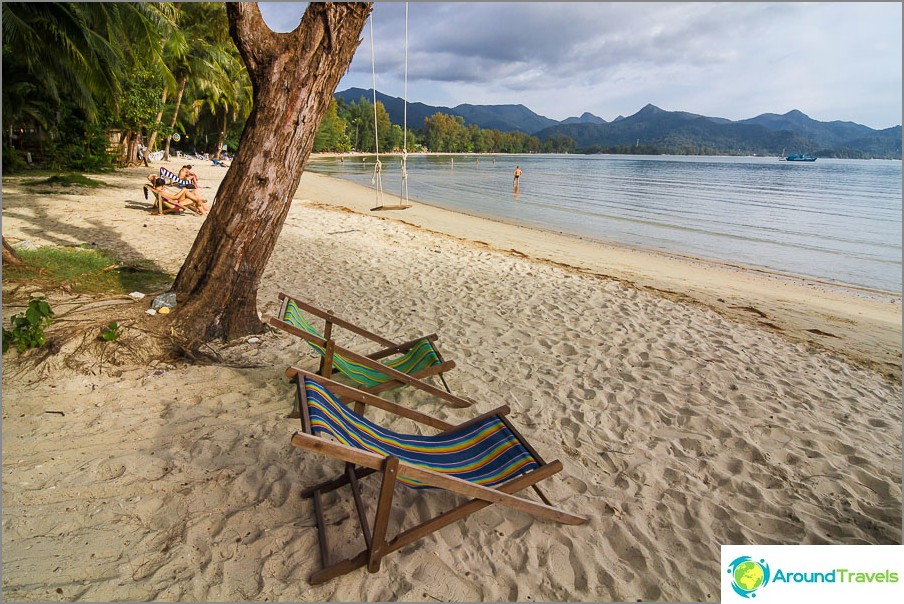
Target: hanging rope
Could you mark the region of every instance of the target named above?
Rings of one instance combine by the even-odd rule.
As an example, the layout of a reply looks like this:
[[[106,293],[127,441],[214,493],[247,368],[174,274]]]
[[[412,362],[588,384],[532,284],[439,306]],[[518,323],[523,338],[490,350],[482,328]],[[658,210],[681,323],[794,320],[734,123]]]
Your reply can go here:
[[[403,146],[401,164],[401,180],[400,203],[404,200],[405,205],[409,204],[407,176],[407,95],[408,73],[408,1],[405,4],[405,60],[404,83],[403,116]]]
[[[379,144],[377,120],[376,93],[375,61],[374,42],[374,15],[371,11],[370,20],[370,31],[372,62],[374,122],[375,150],[375,160],[374,173],[371,184],[375,186],[376,202],[377,207],[383,207],[383,191],[381,174],[382,172],[382,165],[379,156]]]

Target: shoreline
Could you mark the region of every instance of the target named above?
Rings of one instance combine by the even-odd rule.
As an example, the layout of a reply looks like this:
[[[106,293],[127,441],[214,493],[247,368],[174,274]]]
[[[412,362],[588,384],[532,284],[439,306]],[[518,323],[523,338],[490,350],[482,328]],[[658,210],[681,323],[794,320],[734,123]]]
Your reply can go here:
[[[780,334],[791,341],[824,348],[881,372],[894,381],[901,380],[902,299],[900,294],[810,278],[729,262],[625,245],[549,230],[445,208],[412,199],[413,207],[402,211],[372,212],[374,192],[367,187],[338,178],[305,171],[294,198],[397,221],[434,233],[452,237],[503,252],[516,254],[622,282],[675,300],[695,303],[732,319]],[[385,193],[384,197],[394,202],[399,196]]]
[[[699,256],[638,245],[634,245],[603,238],[558,231],[519,221],[515,218],[476,213],[463,209],[448,209],[432,201],[409,197],[411,202],[444,211],[471,217],[477,219],[525,229],[546,235],[584,242],[591,245],[623,249],[631,253],[661,257],[715,267],[721,267],[762,274],[766,277],[779,278],[802,284],[811,284],[837,290],[842,295],[862,296],[872,299],[902,299],[901,293],[883,289],[806,276],[764,267],[710,257]],[[353,181],[314,172],[317,176],[357,185],[369,191],[368,187],[353,182]],[[384,192],[384,197],[392,198],[393,203],[399,199],[398,195]],[[454,155],[449,152],[435,155]]]
[[[602,245],[633,250],[642,253],[654,254],[719,266],[725,266],[801,282],[836,288],[841,292],[847,291],[880,297],[890,297],[901,298],[902,292],[895,285],[886,283],[884,287],[841,280],[830,277],[803,274],[759,264],[750,264],[733,258],[730,254],[723,257],[680,252],[660,247],[645,247],[643,243],[622,241],[607,238],[603,234],[585,233],[559,230],[520,219],[516,216],[481,212],[480,208],[449,207],[429,199],[410,197],[410,201],[448,211],[504,224],[518,226],[543,233],[572,238]],[[357,157],[373,158],[374,153],[356,153],[345,154],[327,153],[316,154],[315,165],[328,166],[338,166],[322,161],[346,155]],[[450,156],[463,155],[478,158],[482,155],[492,156],[529,157],[533,154],[444,153],[421,153],[426,156]],[[358,184],[367,188],[366,184],[332,174],[328,167],[323,173],[315,172],[320,175]],[[396,200],[400,196],[386,191],[383,196]],[[399,157],[399,153],[380,153],[392,157]],[[717,159],[723,156],[695,156],[703,158]],[[626,159],[632,156],[612,156]],[[666,157],[688,157],[686,156],[662,156]],[[558,154],[541,154],[551,156]]]

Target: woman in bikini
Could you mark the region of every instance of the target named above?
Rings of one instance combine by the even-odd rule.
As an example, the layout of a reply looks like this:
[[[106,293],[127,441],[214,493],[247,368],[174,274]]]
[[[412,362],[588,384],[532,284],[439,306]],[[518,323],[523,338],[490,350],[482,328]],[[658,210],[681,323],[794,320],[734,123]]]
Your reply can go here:
[[[202,215],[206,215],[209,211],[208,201],[196,190],[188,189],[176,189],[168,188],[163,179],[154,174],[150,174],[148,177],[149,184],[146,186],[164,198],[189,209],[195,210]]]

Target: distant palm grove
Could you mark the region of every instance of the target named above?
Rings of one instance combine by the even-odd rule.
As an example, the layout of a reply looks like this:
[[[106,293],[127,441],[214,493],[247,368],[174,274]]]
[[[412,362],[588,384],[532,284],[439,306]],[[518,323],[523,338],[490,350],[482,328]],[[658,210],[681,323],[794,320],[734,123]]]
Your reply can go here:
[[[97,171],[138,163],[151,152],[161,150],[164,159],[177,152],[210,154],[213,158],[236,149],[252,103],[252,89],[245,67],[230,36],[224,3],[211,2],[153,3],[72,2],[60,3],[3,2],[3,171],[8,174],[32,165],[59,170]],[[374,105],[363,98],[357,102],[333,101],[318,133],[314,151],[378,151],[411,150],[493,152],[541,152],[574,151],[574,142],[565,136],[543,141],[519,132],[502,132],[463,125],[463,119],[438,113],[424,122],[423,127],[405,132],[399,124],[392,124],[381,102],[376,105],[376,137]]]

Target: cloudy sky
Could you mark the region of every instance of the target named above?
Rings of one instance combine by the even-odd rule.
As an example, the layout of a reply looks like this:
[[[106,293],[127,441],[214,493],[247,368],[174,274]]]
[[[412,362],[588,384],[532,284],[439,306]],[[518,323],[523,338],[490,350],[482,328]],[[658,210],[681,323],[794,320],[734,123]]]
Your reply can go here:
[[[408,101],[451,107],[460,104],[523,104],[540,115],[559,120],[587,111],[610,121],[619,115],[628,116],[650,103],[662,108],[736,120],[797,109],[820,121],[853,121],[879,130],[902,123],[902,3],[709,3],[411,2],[408,6]],[[404,97],[405,35],[405,2],[377,2],[351,67],[337,88],[372,88],[371,22],[373,30],[377,90],[396,97]],[[260,4],[266,22],[275,31],[290,31],[298,24],[307,3],[276,2]]]

